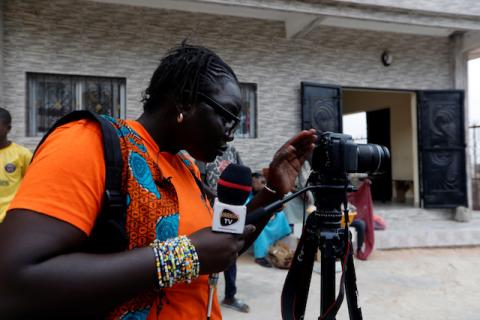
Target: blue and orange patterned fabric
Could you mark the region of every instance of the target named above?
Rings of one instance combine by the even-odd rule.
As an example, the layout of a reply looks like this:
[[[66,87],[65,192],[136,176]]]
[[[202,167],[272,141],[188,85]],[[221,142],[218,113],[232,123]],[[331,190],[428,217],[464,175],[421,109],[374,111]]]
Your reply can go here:
[[[137,122],[129,122],[111,118],[107,118],[114,125],[120,138],[122,155],[124,162],[124,167],[122,171],[122,184],[123,192],[126,196],[127,207],[126,229],[129,239],[129,249],[148,246],[154,239],[164,240],[175,237],[181,234],[188,234],[211,224],[211,209],[195,182],[193,175],[199,176],[198,170],[189,156],[184,153],[173,155],[161,153],[153,140],[143,127]],[[207,278],[203,276],[189,284],[178,284],[171,288],[144,293],[116,308],[110,315],[109,319],[194,319],[203,318],[206,313],[206,301],[208,289]],[[182,199],[194,195],[190,207],[181,212],[178,190]],[[214,319],[221,319],[217,301],[215,305]],[[188,184],[179,180],[189,180]],[[134,130],[133,125],[141,134]]]

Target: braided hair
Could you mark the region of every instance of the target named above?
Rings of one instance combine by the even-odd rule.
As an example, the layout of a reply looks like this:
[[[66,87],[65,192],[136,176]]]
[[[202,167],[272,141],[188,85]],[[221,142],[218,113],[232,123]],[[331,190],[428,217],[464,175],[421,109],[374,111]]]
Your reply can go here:
[[[186,44],[185,40],[181,45],[170,50],[166,54],[155,71],[145,92],[142,101],[144,104],[144,111],[148,113],[153,113],[156,109],[165,105],[182,105],[184,109],[196,103],[197,95],[197,91],[208,95],[214,89],[214,84],[224,79],[230,79],[239,82],[233,70],[216,54],[212,51],[204,47]]]
[[[12,119],[9,111],[4,108],[0,107],[0,121],[4,123],[2,124],[9,125],[10,125],[12,121]]]

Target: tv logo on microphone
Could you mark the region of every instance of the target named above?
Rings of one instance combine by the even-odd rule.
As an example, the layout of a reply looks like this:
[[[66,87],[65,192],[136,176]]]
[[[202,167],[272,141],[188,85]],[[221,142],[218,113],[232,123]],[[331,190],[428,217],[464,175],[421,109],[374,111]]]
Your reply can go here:
[[[232,205],[220,202],[216,197],[214,204],[214,214],[212,228],[213,231],[231,233],[235,233],[239,234],[243,233],[245,223],[246,213],[246,206],[242,205],[243,206]]]
[[[220,222],[222,226],[228,226],[233,224],[239,221],[239,216],[233,212],[227,209],[224,209],[221,214],[220,218]]]

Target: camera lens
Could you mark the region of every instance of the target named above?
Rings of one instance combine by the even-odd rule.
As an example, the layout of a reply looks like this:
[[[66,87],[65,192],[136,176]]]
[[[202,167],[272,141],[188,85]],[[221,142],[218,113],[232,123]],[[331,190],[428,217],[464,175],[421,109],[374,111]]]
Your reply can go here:
[[[358,165],[357,172],[366,173],[378,173],[385,172],[390,163],[390,153],[388,149],[384,146],[375,144],[357,144],[358,158]]]

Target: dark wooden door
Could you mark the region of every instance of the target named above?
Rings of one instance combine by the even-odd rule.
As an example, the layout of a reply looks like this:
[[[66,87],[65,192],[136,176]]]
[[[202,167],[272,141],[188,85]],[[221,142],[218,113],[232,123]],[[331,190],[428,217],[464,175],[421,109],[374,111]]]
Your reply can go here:
[[[385,146],[391,151],[390,119],[390,109],[380,109],[382,110],[371,111],[366,113],[367,127],[367,139],[368,143],[378,144]],[[380,174],[375,174],[370,177],[372,181],[371,190],[373,200],[377,200],[385,202],[387,201],[391,201],[392,197],[392,173],[390,162],[386,170],[386,171]]]
[[[465,125],[464,106],[464,91],[421,91],[417,93],[419,163],[420,183],[420,192],[422,205],[427,208],[451,208],[459,206],[467,206],[466,159]]]
[[[301,82],[302,113],[302,129],[307,129],[314,128],[320,131],[342,132],[342,121],[341,98],[341,87],[311,83],[307,82]]]

